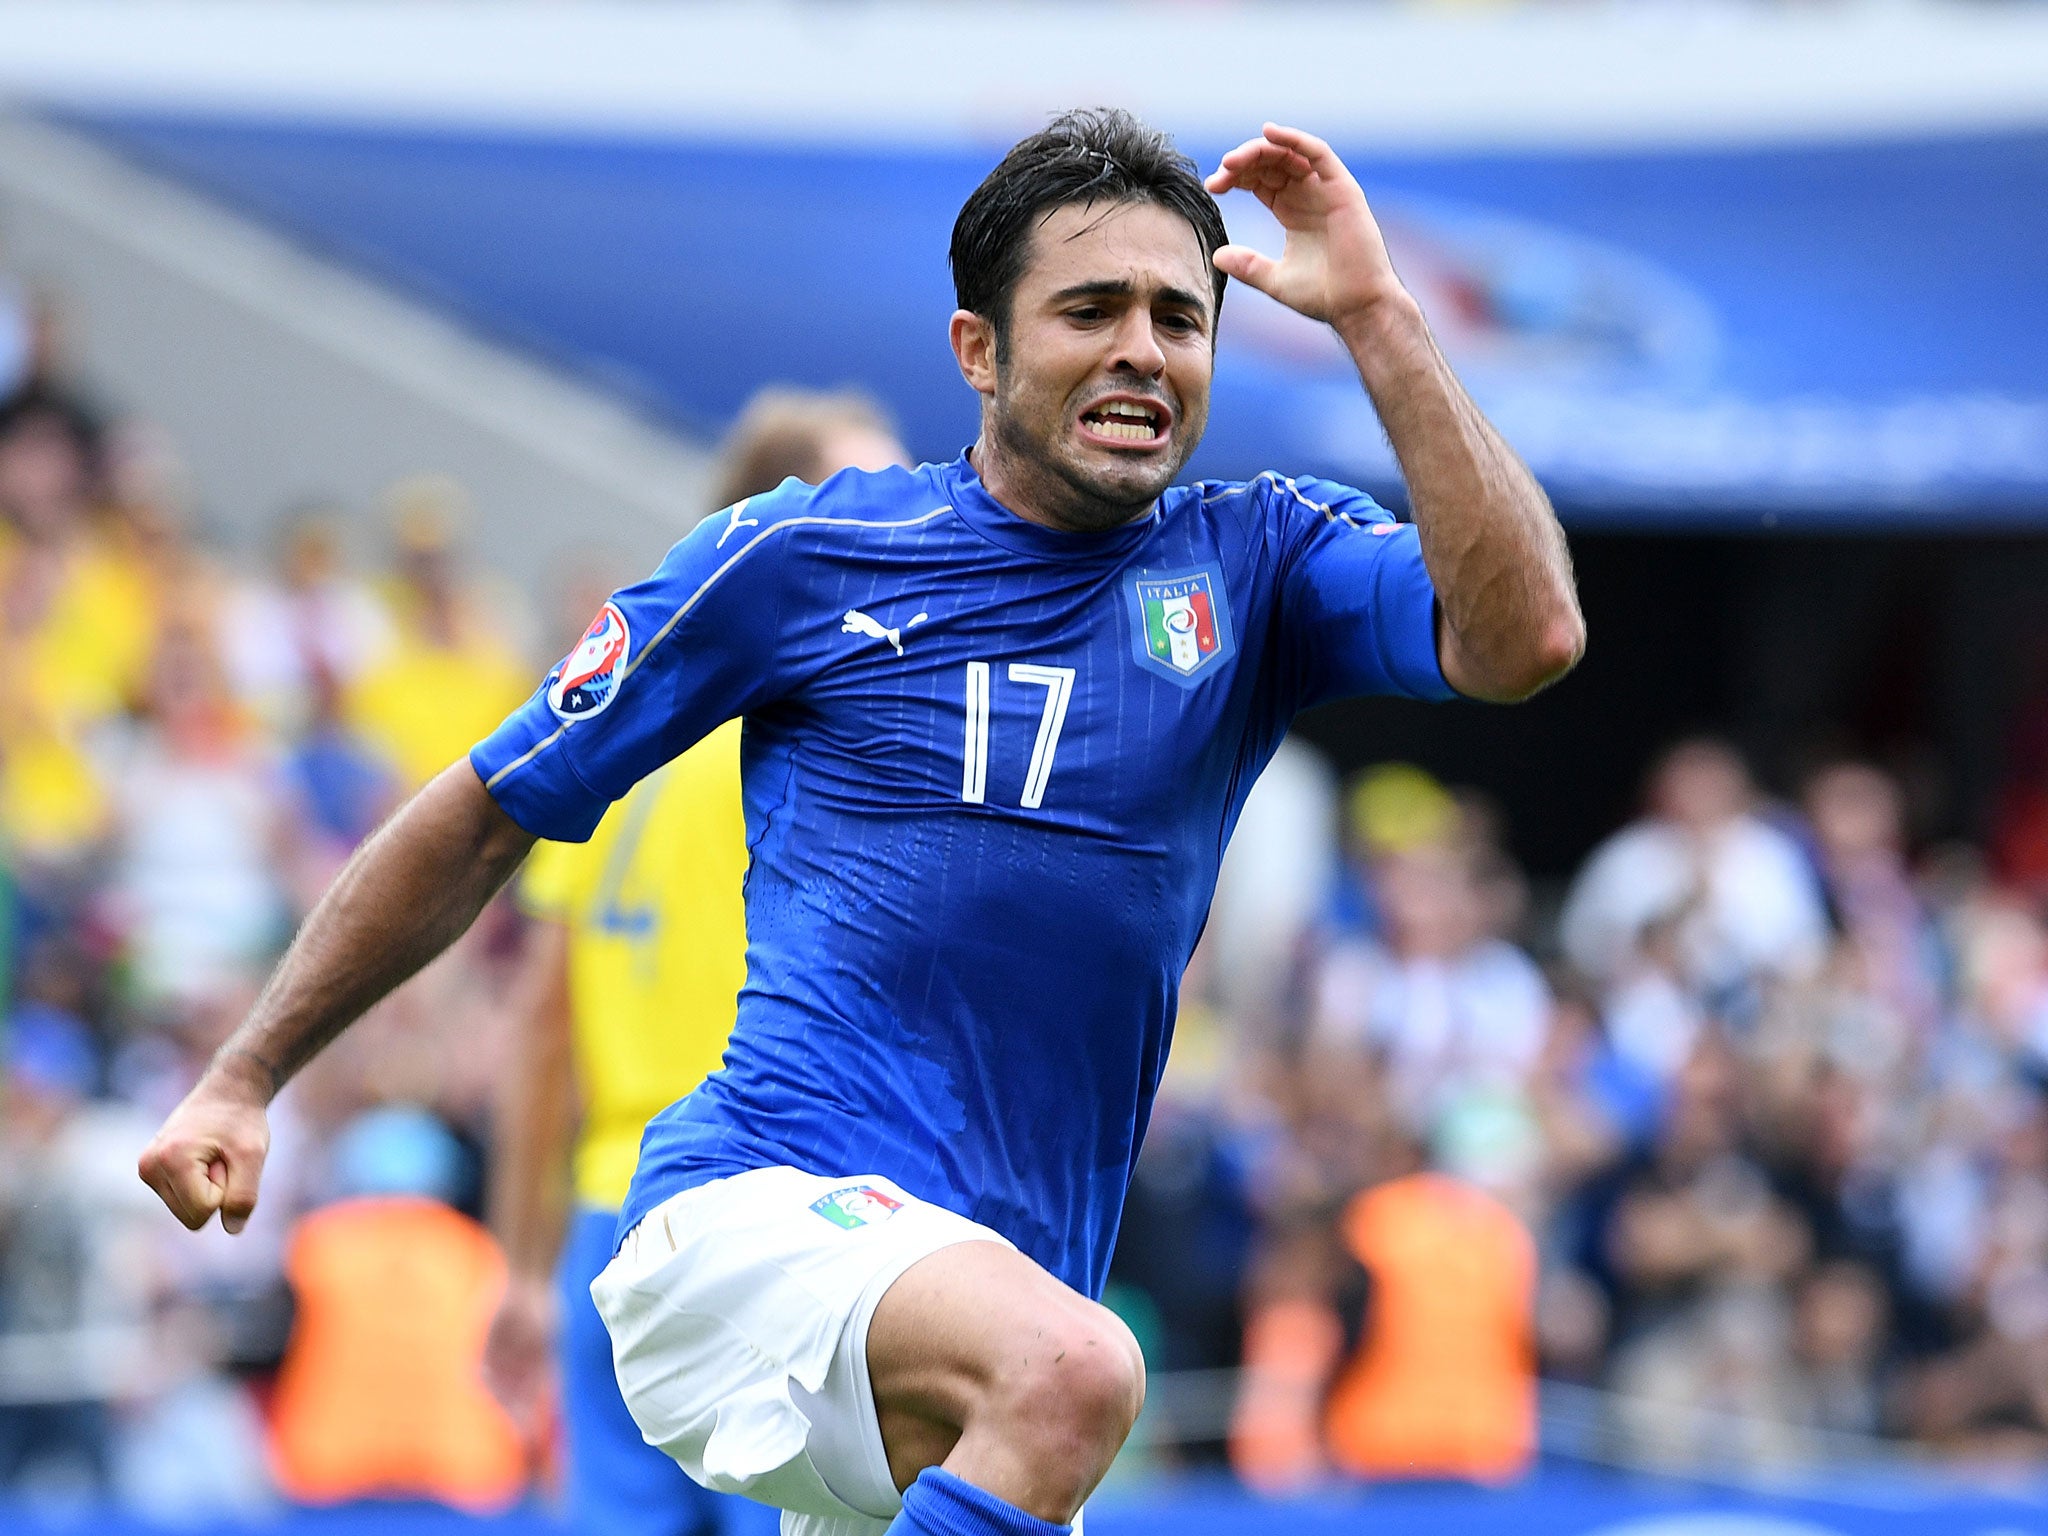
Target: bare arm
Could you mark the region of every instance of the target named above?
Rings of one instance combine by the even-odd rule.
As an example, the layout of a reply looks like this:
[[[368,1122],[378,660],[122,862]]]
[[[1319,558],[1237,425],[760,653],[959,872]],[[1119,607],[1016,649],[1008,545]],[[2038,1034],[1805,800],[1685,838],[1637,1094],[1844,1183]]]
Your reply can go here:
[[[550,1274],[560,1250],[570,1201],[569,1158],[578,1118],[571,1031],[567,927],[557,921],[535,921],[517,984],[513,1058],[502,1085],[490,1167],[491,1225],[515,1274],[544,1277]]]
[[[186,1226],[197,1229],[217,1210],[227,1231],[240,1231],[254,1207],[268,1136],[265,1107],[291,1076],[360,1015],[451,944],[469,925],[522,860],[534,840],[497,806],[465,760],[433,779],[356,852],[315,907],[252,1009],[142,1155],[138,1171]]]
[[[515,1032],[492,1139],[490,1223],[509,1261],[510,1279],[487,1338],[484,1362],[487,1383],[503,1404],[524,1423],[530,1420],[548,1379],[554,1312],[552,1272],[560,1251],[570,1204],[569,1156],[578,1118],[572,1044],[567,927],[558,921],[533,922],[515,993]]]
[[[1522,699],[1564,674],[1583,653],[1585,635],[1564,538],[1541,487],[1472,402],[1432,340],[1418,305],[1399,282],[1361,189],[1327,143],[1297,130],[1268,125],[1262,135],[1230,152],[1208,182],[1211,192],[1248,189],[1271,209],[1288,233],[1279,260],[1233,244],[1217,252],[1217,267],[1303,313],[1331,324],[1350,351],[1400,463],[1440,609],[1438,648],[1447,682],[1468,696],[1499,701]]]
[[[1380,416],[1407,482],[1423,552],[1440,603],[1439,652],[1447,682],[1470,697],[1503,702],[1524,698],[1565,674],[1583,652],[1585,636],[1564,537],[1542,488],[1474,404],[1441,355],[1413,299],[1404,293],[1338,327]]]

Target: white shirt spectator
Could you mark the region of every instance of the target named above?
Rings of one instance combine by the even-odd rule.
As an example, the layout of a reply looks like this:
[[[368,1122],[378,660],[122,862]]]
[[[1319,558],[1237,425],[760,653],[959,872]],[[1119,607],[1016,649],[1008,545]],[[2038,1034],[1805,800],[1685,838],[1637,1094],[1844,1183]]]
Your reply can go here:
[[[1351,944],[1338,947],[1325,958],[1317,980],[1314,1043],[1322,1047],[1376,1050],[1384,1054],[1392,1082],[1392,1098],[1422,1125],[1456,1092],[1476,1087],[1520,1088],[1541,1051],[1550,1010],[1550,994],[1541,972],[1517,947],[1496,939],[1483,939],[1454,954],[1399,957],[1376,945]]]
[[[1753,813],[1754,789],[1743,761],[1725,743],[1704,738],[1679,744],[1656,767],[1649,790],[1650,814],[1600,845],[1574,883],[1561,917],[1561,940],[1569,958],[1584,974],[1603,985],[1613,983],[1646,945],[1668,950],[1680,980],[1710,996],[1770,978],[1799,978],[1813,974],[1823,960],[1829,930],[1822,894],[1811,864],[1795,841]]]
[[[130,758],[121,784],[122,832],[118,847],[114,889],[118,912],[125,921],[139,990],[153,999],[204,996],[252,975],[285,935],[288,918],[283,892],[271,865],[279,813],[273,778],[261,761],[205,763],[179,759],[147,742]]]
[[[1678,957],[1688,982],[1713,992],[1756,978],[1809,976],[1823,960],[1827,936],[1826,913],[1809,863],[1789,836],[1747,814],[1703,836],[1664,821],[1647,821],[1622,830],[1597,849],[1573,885],[1562,916],[1561,937],[1568,956],[1583,973],[1603,982],[1614,979],[1637,949],[1647,929],[1663,921],[1675,924]]]
[[[392,628],[383,606],[366,586],[338,577],[300,588],[264,582],[245,582],[231,591],[220,613],[218,643],[234,692],[266,721],[288,730],[304,724],[322,672],[335,686],[351,683],[392,645]]]

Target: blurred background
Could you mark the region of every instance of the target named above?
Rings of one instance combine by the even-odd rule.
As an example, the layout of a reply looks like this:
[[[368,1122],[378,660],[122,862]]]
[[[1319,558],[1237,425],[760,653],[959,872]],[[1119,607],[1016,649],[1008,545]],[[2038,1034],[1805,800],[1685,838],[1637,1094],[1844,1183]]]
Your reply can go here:
[[[1348,703],[1308,716],[1253,795],[1187,987],[1175,1053],[1129,1205],[1111,1293],[1153,1365],[1147,1417],[1088,1517],[1091,1532],[1408,1530],[1673,1536],[2048,1532],[2048,6],[2023,0],[1505,0],[1501,3],[610,3],[0,0],[0,658],[15,681],[0,717],[0,1529],[550,1529],[552,1428],[497,1420],[469,1377],[501,1274],[481,1225],[505,1017],[525,921],[506,904],[318,1062],[279,1101],[263,1207],[242,1237],[184,1233],[134,1177],[136,1152],[244,1009],[297,920],[365,831],[519,702],[599,602],[710,509],[716,441],[763,386],[856,387],[879,399],[916,455],[950,459],[975,430],[944,341],[950,219],[1005,145],[1068,104],[1129,105],[1207,162],[1271,117],[1323,132],[1358,172],[1449,355],[1551,492],[1571,537],[1593,641],[1577,674],[1519,710]],[[391,1285],[315,1239],[336,1200],[404,1187],[469,1221],[421,1295],[467,1407],[442,1419],[465,1475],[402,1477],[336,1509],[302,1452],[378,1415],[375,1370],[341,1372],[312,1315]],[[1318,329],[1235,287],[1224,312],[1213,428],[1190,473],[1316,472],[1402,502],[1383,438],[1341,354]],[[1259,212],[1231,203],[1236,238],[1277,243]]]

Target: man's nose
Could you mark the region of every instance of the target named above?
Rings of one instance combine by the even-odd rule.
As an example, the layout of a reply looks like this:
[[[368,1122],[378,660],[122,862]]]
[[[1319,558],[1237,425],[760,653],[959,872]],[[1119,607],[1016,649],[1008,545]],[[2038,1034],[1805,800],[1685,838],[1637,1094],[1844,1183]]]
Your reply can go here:
[[[1164,369],[1166,358],[1150,314],[1141,310],[1134,310],[1125,315],[1117,330],[1111,368],[1134,372],[1149,378],[1158,376]]]

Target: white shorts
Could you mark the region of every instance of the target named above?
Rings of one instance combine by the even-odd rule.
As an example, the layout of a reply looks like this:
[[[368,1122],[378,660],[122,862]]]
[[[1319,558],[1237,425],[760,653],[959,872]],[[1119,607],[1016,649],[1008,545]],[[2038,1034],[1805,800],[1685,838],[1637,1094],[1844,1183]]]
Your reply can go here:
[[[590,1291],[612,1339],[614,1362],[624,1400],[648,1443],[666,1452],[700,1485],[782,1508],[785,1536],[865,1536],[883,1531],[902,1505],[884,1451],[867,1369],[866,1340],[874,1310],[890,1285],[920,1259],[957,1242],[986,1241],[1014,1246],[995,1231],[912,1196],[880,1176],[823,1177],[770,1166],[697,1186],[657,1206],[638,1223]]]

